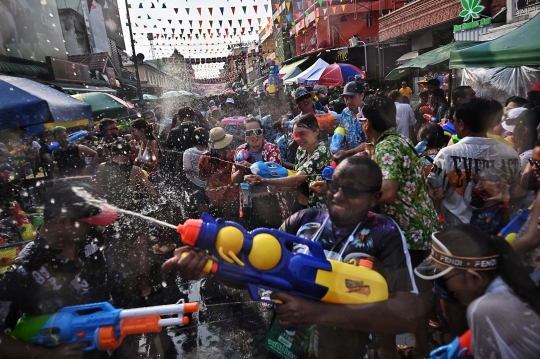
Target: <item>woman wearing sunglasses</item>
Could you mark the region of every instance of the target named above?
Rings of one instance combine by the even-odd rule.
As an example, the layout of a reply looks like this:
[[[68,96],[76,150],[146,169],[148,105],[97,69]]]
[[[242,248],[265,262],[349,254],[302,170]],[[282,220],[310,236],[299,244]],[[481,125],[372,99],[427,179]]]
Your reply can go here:
[[[281,188],[300,188],[297,198],[298,203],[303,206],[322,208],[326,208],[326,197],[317,195],[309,188],[309,184],[313,182],[322,180],[322,171],[325,167],[330,165],[332,161],[330,150],[326,144],[318,139],[320,131],[316,117],[312,113],[301,117],[295,122],[291,138],[298,144],[299,148],[296,155],[295,164],[296,175],[282,178],[264,178],[257,175],[249,175],[244,177],[245,182],[252,184],[260,184],[273,186]]]
[[[438,290],[456,298],[467,307],[467,317],[472,336],[472,350],[475,358],[540,358],[540,292],[527,273],[516,254],[503,238],[488,235],[476,226],[462,225],[432,235],[432,254],[414,271],[421,279],[434,280]]]
[[[240,216],[245,220],[245,227],[249,230],[261,227],[274,228],[278,228],[285,219],[289,217],[289,212],[287,202],[284,193],[280,192],[274,193],[269,192],[266,185],[260,184],[252,184],[251,188],[252,204],[250,208],[240,206]],[[237,162],[233,167],[233,171],[231,177],[233,183],[240,183],[244,181],[244,176],[251,174],[250,168],[251,164],[259,161],[266,162],[274,162],[278,164],[282,162],[279,148],[276,144],[267,142],[263,137],[263,131],[261,121],[255,117],[249,116],[244,120],[244,131],[246,142],[237,148],[236,154],[243,150],[249,151],[250,155],[248,159]],[[281,213],[281,216],[277,216],[276,213]]]

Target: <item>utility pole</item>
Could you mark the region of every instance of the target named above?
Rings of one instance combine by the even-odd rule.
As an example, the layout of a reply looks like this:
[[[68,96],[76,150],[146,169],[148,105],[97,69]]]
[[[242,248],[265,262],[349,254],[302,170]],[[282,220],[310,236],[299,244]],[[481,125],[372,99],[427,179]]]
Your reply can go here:
[[[143,95],[140,82],[140,79],[138,67],[138,60],[135,51],[135,41],[134,43],[132,28],[131,21],[129,13],[129,5],[127,0],[125,0],[128,24],[130,35],[131,45],[132,49],[134,66],[136,79],[137,91],[137,95],[140,105],[144,103],[143,99]]]

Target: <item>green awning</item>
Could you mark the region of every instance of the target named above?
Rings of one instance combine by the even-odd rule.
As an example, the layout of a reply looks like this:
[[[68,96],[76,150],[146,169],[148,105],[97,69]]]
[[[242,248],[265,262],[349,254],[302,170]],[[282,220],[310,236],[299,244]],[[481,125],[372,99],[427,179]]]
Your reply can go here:
[[[299,60],[290,64],[286,65],[281,68],[280,67],[279,74],[281,75],[285,75],[293,70],[308,59],[308,57],[305,58],[300,60]]]
[[[14,63],[4,62],[0,62],[0,72],[3,73],[28,76],[41,76],[48,75],[49,73],[47,69],[43,67],[32,65],[26,65]]]
[[[517,29],[494,40],[464,50],[452,52],[450,58],[450,68],[463,68],[467,67],[474,68],[507,67],[512,67],[532,65],[540,65],[540,38],[537,33],[540,28],[540,15],[536,16]]]
[[[465,41],[456,41],[420,55],[391,71],[386,77],[387,80],[397,80],[405,76],[415,70],[423,69],[449,60],[451,51],[454,51],[468,48],[482,43],[481,42]]]

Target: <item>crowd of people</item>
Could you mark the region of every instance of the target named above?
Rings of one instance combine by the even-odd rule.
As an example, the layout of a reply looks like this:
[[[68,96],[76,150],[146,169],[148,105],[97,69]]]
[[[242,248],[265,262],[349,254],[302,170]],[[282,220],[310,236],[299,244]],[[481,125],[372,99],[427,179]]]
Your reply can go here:
[[[268,358],[362,358],[369,352],[371,358],[428,358],[430,351],[471,330],[474,358],[540,358],[540,219],[540,140],[540,93],[532,90],[527,97],[510,97],[504,105],[490,99],[476,98],[474,89],[460,85],[449,94],[451,106],[437,80],[431,80],[413,108],[410,103],[412,91],[404,81],[401,88],[378,94],[361,81],[353,81],[340,88],[297,89],[289,98],[236,96],[198,100],[191,107],[182,106],[169,117],[161,106],[133,120],[104,119],[77,141],[69,137],[73,130],[58,126],[34,138],[13,132],[4,134],[0,144],[0,168],[13,174],[3,178],[3,205],[16,199],[31,207],[19,194],[30,178],[39,184],[43,208],[43,221],[32,244],[27,244],[0,280],[0,328],[11,330],[19,317],[51,314],[64,306],[110,300],[119,308],[139,307],[161,290],[162,276],[178,276],[186,280],[199,280],[209,275],[202,270],[210,258],[207,253],[182,245],[175,232],[120,213],[110,216],[111,208],[128,209],[175,225],[206,213],[239,223],[247,229],[272,228],[321,243],[327,258],[348,263],[367,257],[386,280],[390,294],[387,301],[358,305],[343,305],[320,302],[279,292],[265,294],[280,303],[272,320],[272,328],[291,336],[291,328],[300,329],[309,340],[294,340],[286,354],[269,349]],[[51,349],[25,343],[0,333],[0,350],[9,358],[79,358],[83,353],[79,344],[64,345]],[[286,169],[286,175],[268,176],[254,170],[260,163],[273,163]],[[135,358],[134,341],[129,341],[112,355],[116,358]],[[413,348],[396,348],[396,334],[414,333]],[[340,148],[333,152],[329,147],[336,125],[346,132]],[[161,274],[153,273],[148,252],[164,256]],[[115,207],[104,207],[88,201],[86,195],[104,200]],[[335,119],[334,127],[320,123],[326,114]],[[102,357],[102,352],[89,351],[84,357]],[[323,176],[324,169],[334,168],[331,178]],[[296,245],[289,249],[303,254],[306,249]],[[512,224],[512,238],[502,234]],[[513,218],[526,217],[517,228]]]

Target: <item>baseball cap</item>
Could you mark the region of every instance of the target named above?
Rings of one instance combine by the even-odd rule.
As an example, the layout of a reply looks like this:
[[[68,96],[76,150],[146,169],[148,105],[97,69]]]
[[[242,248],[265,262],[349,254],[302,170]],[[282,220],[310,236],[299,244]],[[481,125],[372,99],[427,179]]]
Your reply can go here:
[[[234,104],[235,102],[233,98],[227,98],[226,101],[226,103],[229,103]]]
[[[301,98],[307,95],[313,97],[313,93],[309,91],[305,88],[304,87],[300,87],[293,93],[294,101],[296,102]]]
[[[524,111],[520,111],[517,117],[510,118],[506,120],[507,125],[524,125],[536,129],[540,123],[540,108],[537,107],[530,110],[524,109]],[[509,111],[517,110],[518,109],[513,109]]]
[[[83,183],[68,181],[57,181],[48,192],[44,212],[44,221],[51,221],[62,216],[65,217],[97,226],[106,226],[111,224],[117,219],[117,211],[112,207],[98,200],[93,196],[94,192],[92,187]]]
[[[503,128],[507,131],[512,132],[514,132],[515,126],[517,123],[517,119],[523,112],[527,111],[527,109],[522,107],[518,108],[515,108],[508,111],[504,116],[505,120],[501,124]]]
[[[346,84],[343,91],[342,96],[353,96],[356,94],[363,94],[364,92],[364,87],[363,83],[355,82],[357,81],[353,81]]]

